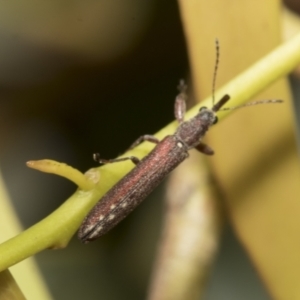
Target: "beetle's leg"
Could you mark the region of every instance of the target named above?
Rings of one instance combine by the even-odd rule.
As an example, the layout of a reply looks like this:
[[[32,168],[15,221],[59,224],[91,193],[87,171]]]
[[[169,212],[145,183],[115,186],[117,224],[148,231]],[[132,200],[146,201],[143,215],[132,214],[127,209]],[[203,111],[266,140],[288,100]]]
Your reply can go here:
[[[214,154],[214,150],[207,145],[201,142],[195,147],[195,149],[204,154],[208,155],[212,155]]]
[[[187,87],[184,82],[184,80],[180,80],[180,82],[178,88],[180,92],[177,96],[175,100],[174,112],[175,116],[180,125],[184,120],[184,116],[186,111],[186,102],[187,96],[186,91]]]
[[[130,146],[128,150],[130,150],[134,148],[140,144],[145,141],[151,142],[157,144],[160,142],[155,136],[149,135],[144,135],[142,136],[141,136]]]
[[[140,162],[140,159],[134,156],[125,157],[121,158],[111,159],[104,159],[100,158],[100,154],[99,153],[95,153],[94,155],[93,153],[93,159],[99,163],[101,164],[105,164],[119,162],[123,161],[130,160],[136,165]]]

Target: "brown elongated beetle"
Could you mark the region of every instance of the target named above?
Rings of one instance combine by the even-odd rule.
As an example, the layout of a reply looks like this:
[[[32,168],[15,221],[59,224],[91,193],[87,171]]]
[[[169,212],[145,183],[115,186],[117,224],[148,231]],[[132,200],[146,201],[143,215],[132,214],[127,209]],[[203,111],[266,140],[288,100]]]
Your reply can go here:
[[[189,156],[188,151],[193,148],[207,155],[214,154],[213,149],[200,141],[204,136],[210,127],[217,122],[217,118],[216,114],[229,100],[230,96],[226,94],[216,103],[214,103],[214,89],[219,58],[219,49],[218,40],[216,42],[217,55],[213,83],[213,105],[211,109],[202,107],[197,115],[191,119],[184,122],[184,116],[186,108],[186,86],[183,80],[180,81],[179,88],[180,92],[175,101],[175,116],[180,125],[174,134],[166,136],[163,140],[159,141],[155,136],[147,135],[142,136],[130,147],[133,148],[144,141],[148,141],[157,144],[155,148],[146,156],[141,161],[134,156],[108,160],[101,159],[98,154],[94,154],[94,159],[100,163],[111,163],[130,160],[137,166],[125,176],[103,196],[86,217],[79,229],[78,236],[83,243],[87,243],[94,240],[108,232],[122,220],[141,203],[162,180],[176,167]],[[252,105],[260,103],[278,103],[282,100],[265,100],[267,101],[253,102],[245,105]]]

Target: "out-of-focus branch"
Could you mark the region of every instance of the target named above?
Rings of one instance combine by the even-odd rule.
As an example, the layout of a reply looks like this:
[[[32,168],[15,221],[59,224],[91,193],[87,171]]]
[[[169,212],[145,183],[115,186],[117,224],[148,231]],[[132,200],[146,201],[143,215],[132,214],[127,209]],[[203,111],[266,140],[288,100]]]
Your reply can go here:
[[[203,293],[205,285],[207,279],[218,248],[221,225],[220,203],[216,203],[218,200],[215,183],[205,157],[194,152],[192,152],[188,160],[178,167],[172,174],[167,187],[167,204],[164,228],[152,278],[148,299],[153,300],[159,300],[170,299],[174,300],[189,299],[199,299],[199,296]]]

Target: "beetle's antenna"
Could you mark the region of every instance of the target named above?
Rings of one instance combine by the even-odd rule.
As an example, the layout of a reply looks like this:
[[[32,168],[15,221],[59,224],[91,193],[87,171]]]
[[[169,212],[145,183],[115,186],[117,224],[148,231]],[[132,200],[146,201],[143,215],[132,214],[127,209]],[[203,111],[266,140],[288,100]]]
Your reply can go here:
[[[215,101],[215,89],[217,73],[218,69],[220,53],[220,48],[218,39],[215,40],[216,53],[216,57],[214,71],[213,75],[212,92],[212,103],[214,107]]]
[[[278,99],[269,99],[271,100],[266,100],[256,101],[250,102],[239,106],[233,107],[226,107],[219,110],[220,111],[232,110],[248,106],[252,106],[260,104],[265,104],[278,103],[282,103],[285,101]]]

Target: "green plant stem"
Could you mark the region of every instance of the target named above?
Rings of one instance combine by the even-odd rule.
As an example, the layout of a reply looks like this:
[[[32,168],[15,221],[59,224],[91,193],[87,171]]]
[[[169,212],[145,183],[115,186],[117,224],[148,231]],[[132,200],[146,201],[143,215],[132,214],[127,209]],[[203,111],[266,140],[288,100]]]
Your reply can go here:
[[[131,162],[125,162],[123,163],[106,165],[100,168],[101,176],[100,184],[97,184],[95,188],[89,191],[78,190],[62,205],[49,216],[17,236],[0,245],[0,271],[3,270],[40,251],[47,248],[60,248],[66,246],[87,213],[104,194],[134,166]],[[229,94],[232,98],[229,105],[232,106],[241,105],[267,87],[276,80],[290,73],[300,62],[300,34],[276,49],[216,92],[216,100],[225,94]],[[133,155],[140,157],[144,157],[154,147],[149,143],[144,143],[134,149],[124,154],[124,156]],[[211,97],[207,99],[187,112],[186,117],[188,119],[195,115],[201,106],[211,107]],[[175,131],[177,123],[174,121],[156,134],[159,139]],[[232,112],[232,111],[226,111],[219,114],[219,121]]]

